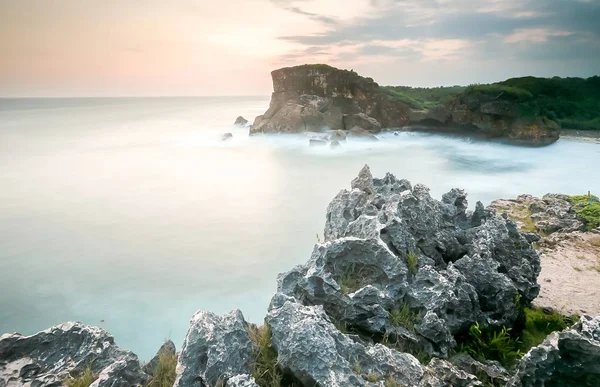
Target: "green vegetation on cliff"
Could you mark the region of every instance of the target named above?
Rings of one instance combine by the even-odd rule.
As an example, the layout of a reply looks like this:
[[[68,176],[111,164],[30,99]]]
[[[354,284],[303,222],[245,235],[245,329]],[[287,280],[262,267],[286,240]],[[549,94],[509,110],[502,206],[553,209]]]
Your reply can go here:
[[[585,79],[581,78],[562,78],[558,77],[548,78],[527,77],[513,78],[501,82],[490,84],[476,84],[465,87],[458,86],[429,88],[416,88],[399,86],[395,87],[389,86],[382,87],[381,90],[393,98],[407,104],[414,109],[421,110],[430,109],[447,103],[457,97],[462,96],[466,98],[472,97],[489,100],[502,100],[517,103],[519,114],[522,118],[539,117],[544,117],[557,123],[564,129],[593,130],[600,130],[600,75]]]
[[[600,200],[597,196],[591,195],[578,195],[576,196],[570,196],[569,199],[574,206],[575,206],[575,210],[579,218],[581,218],[585,223],[587,231],[590,231],[600,226]]]

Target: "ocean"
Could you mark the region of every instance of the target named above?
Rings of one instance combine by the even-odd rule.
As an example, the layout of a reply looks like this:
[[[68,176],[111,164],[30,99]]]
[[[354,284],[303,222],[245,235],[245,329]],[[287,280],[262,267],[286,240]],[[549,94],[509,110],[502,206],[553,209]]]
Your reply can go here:
[[[261,323],[276,286],[276,275],[308,260],[317,238],[322,238],[327,204],[342,189],[348,187],[363,165],[369,164],[375,177],[388,173],[430,186],[432,195],[438,198],[453,187],[467,189],[471,209],[479,199],[486,205],[496,198],[551,192],[574,194],[600,191],[599,144],[562,139],[548,147],[532,148],[423,133],[383,133],[379,142],[348,141],[339,149],[308,146],[307,136],[248,136],[248,128],[233,128],[232,123],[239,114],[251,121],[268,108],[269,96],[251,97],[27,99],[0,99],[0,332],[31,334],[64,321],[80,321],[108,329],[119,346],[134,351],[143,360],[149,360],[165,339],[172,339],[179,349],[195,310],[203,309],[222,314],[239,307],[250,322]],[[223,143],[221,134],[232,132],[232,139]]]

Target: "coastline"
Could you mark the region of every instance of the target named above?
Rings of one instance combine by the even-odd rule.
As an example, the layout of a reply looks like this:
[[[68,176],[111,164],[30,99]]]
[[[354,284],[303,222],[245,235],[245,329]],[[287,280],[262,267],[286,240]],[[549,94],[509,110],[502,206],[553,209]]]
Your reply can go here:
[[[580,130],[568,129],[564,129],[560,131],[560,139],[564,139],[578,141],[591,142],[600,144],[600,131],[592,131]]]

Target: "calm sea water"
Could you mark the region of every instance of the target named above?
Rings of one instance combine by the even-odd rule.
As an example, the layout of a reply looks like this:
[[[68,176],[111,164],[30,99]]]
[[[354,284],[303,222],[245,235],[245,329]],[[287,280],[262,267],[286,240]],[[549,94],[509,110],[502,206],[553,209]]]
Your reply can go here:
[[[527,148],[423,134],[384,135],[379,143],[349,142],[336,152],[326,148],[309,148],[306,136],[247,137],[247,130],[230,125],[239,114],[251,120],[268,106],[268,97],[215,98],[0,100],[0,333],[17,331],[26,335],[70,319],[104,327],[114,335],[117,343],[148,360],[168,337],[180,347],[191,317],[198,308],[221,313],[240,307],[249,321],[260,323],[276,286],[275,275],[307,260],[323,228],[327,203],[368,163],[376,176],[391,172],[397,176],[428,185],[436,197],[456,186],[468,190],[471,208],[477,199],[487,204],[497,197],[513,197],[520,193],[543,194],[547,192],[579,193],[600,190],[600,145],[562,140],[545,148]],[[220,134],[233,132],[233,140],[221,143]]]

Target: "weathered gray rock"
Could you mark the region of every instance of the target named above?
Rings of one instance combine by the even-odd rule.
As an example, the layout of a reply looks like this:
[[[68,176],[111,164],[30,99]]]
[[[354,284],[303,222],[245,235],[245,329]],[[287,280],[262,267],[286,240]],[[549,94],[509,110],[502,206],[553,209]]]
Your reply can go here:
[[[381,381],[390,377],[402,385],[417,385],[423,374],[423,370],[417,359],[411,355],[395,351],[380,344],[369,345],[340,332],[331,321],[321,306],[303,306],[294,299],[277,293],[272,300],[266,320],[272,330],[272,343],[278,354],[278,363],[284,372],[307,386],[374,386],[376,382],[367,381],[368,376]]]
[[[157,353],[143,368],[144,372],[150,375],[153,375],[155,370],[159,363],[160,357],[166,355],[176,355],[176,348],[174,344],[171,340],[167,340],[166,342],[162,344]]]
[[[237,375],[228,379],[225,385],[225,387],[260,387],[256,383],[254,377],[251,377],[253,376],[246,374],[242,374],[244,375]]]
[[[247,120],[243,117],[242,116],[238,116],[235,121],[234,124],[236,126],[246,126],[248,124],[248,120]]]
[[[226,141],[232,139],[233,137],[232,133],[226,133],[222,135],[221,138],[222,141]]]
[[[367,140],[374,141],[378,141],[379,139],[369,131],[363,128],[358,126],[355,126],[350,129],[348,133],[348,137],[353,138]]]
[[[561,332],[555,332],[549,335],[543,343],[529,351],[519,363],[516,373],[508,385],[512,387],[551,386],[600,386],[600,316],[593,318],[586,316],[582,316],[580,321],[572,327]]]
[[[250,374],[250,364],[252,360],[253,345],[248,334],[248,325],[239,309],[235,310],[224,316],[218,316],[212,313],[203,311],[197,312],[191,320],[191,324],[178,358],[177,367],[177,377],[174,387],[183,387],[199,385],[209,387],[214,387],[218,382],[225,383],[228,379],[238,375]]]
[[[456,344],[453,336],[466,332],[475,321],[491,327],[512,326],[519,316],[519,298],[524,302],[531,302],[540,291],[536,280],[540,270],[539,257],[524,235],[519,233],[514,222],[486,211],[479,202],[474,213],[467,211],[466,193],[456,188],[443,195],[441,202],[433,199],[424,185],[414,186],[389,174],[382,179],[374,179],[366,165],[351,183],[352,190],[342,190],[328,206],[325,228],[325,243],[316,246],[309,261],[278,277],[278,291],[294,298],[304,305],[322,305],[325,311],[333,320],[371,335],[387,335],[401,347],[416,347],[430,355],[446,357]],[[410,310],[413,317],[399,326],[393,317],[395,311],[403,308]]]
[[[449,362],[437,358],[433,358],[428,365],[423,378],[419,384],[419,387],[468,387],[483,386],[483,384],[474,376],[455,367]]]
[[[344,115],[343,119],[344,127],[348,130],[357,126],[363,128],[368,131],[373,133],[377,133],[381,131],[382,127],[380,123],[375,118],[371,117],[364,113],[358,113],[356,114],[352,114]]]
[[[94,387],[112,386],[117,387],[128,387],[145,383],[149,376],[142,371],[136,355],[115,345],[113,337],[101,328],[85,325],[78,322],[67,322],[29,336],[23,336],[19,334],[5,334],[0,337],[0,386],[24,386],[28,387],[47,386],[61,386],[63,381],[82,372],[89,366],[93,374],[99,375],[99,379],[94,383]]]
[[[473,375],[477,375],[479,376],[484,375],[485,379],[494,386],[499,385],[505,386],[509,381],[510,375],[508,371],[497,362],[488,360],[484,363],[479,362],[468,355],[463,353],[459,353],[450,360],[453,365],[462,370]]]

